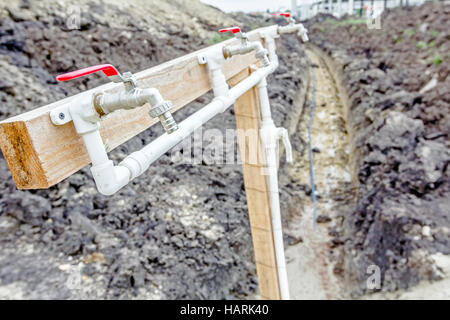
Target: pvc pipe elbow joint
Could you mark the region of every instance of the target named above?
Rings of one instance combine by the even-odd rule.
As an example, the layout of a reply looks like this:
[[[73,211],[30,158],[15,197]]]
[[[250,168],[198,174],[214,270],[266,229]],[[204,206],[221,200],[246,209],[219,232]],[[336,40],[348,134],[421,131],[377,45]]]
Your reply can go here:
[[[309,40],[309,38],[307,34],[308,31],[307,30],[302,24],[299,24],[299,27],[298,36],[301,37],[303,42],[308,42]]]
[[[93,175],[97,188],[100,193],[104,195],[111,195],[115,193],[127,184],[130,180],[130,173],[129,169],[123,166],[114,166],[113,161],[109,160],[110,161],[91,167],[91,171]]]
[[[283,128],[277,128],[278,133],[277,131],[278,139],[280,139],[281,138],[285,148],[286,156],[286,160],[288,163],[292,163],[293,161],[292,151],[292,147],[289,139],[289,135],[287,129]]]
[[[88,97],[90,98],[85,98],[80,101],[72,102],[69,107],[69,112],[76,131],[80,135],[81,135],[98,130],[99,126],[98,122],[100,118],[92,103],[92,96]]]
[[[293,160],[292,151],[292,147],[290,142],[288,133],[287,129],[280,127],[276,127],[273,122],[266,122],[265,126],[264,123],[260,131],[261,139],[264,146],[267,150],[273,150],[278,148],[279,140],[281,139],[283,144],[285,148],[286,156],[286,161],[291,164]]]
[[[305,33],[299,33],[298,35],[301,37],[303,42],[308,42],[309,40],[309,38],[307,34]]]

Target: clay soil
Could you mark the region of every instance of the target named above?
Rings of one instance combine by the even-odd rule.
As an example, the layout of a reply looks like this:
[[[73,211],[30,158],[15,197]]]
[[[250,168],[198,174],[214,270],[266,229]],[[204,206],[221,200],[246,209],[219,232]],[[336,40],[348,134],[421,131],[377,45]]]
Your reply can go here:
[[[48,190],[17,191],[4,159],[0,164],[0,298],[71,299],[75,298],[128,299],[140,298],[151,299],[237,299],[257,295],[257,282],[242,174],[240,164],[190,163],[176,160],[179,154],[167,153],[141,177],[112,197],[104,197],[97,192],[89,168],[85,168]],[[0,115],[2,119],[27,111],[106,82],[105,77],[95,76],[61,84],[54,81],[57,74],[101,63],[111,63],[123,71],[137,72],[212,44],[223,39],[217,36],[217,30],[225,25],[239,25],[245,30],[250,30],[258,20],[248,17],[242,22],[217,10],[193,1],[157,1],[135,1],[126,6],[122,0],[99,1],[12,1],[1,7],[0,24]],[[285,37],[279,44],[280,67],[269,79],[271,100],[277,125],[289,126],[293,118],[290,112],[300,90],[304,85],[305,63],[304,54],[297,37]],[[110,153],[110,157],[117,162],[133,151],[141,148],[162,133],[162,127],[156,125]],[[231,109],[203,126],[203,132],[214,127],[224,132],[237,126]],[[177,120],[184,118],[212,99],[209,93],[174,115]],[[72,5],[81,6],[80,29],[68,29],[66,23]],[[196,144],[193,137],[191,151],[197,154],[213,142],[210,138],[200,136],[203,146]]]
[[[370,29],[356,17],[345,17],[340,20],[322,15],[309,22],[312,42],[328,54],[347,97],[346,116],[347,127],[350,135],[352,173],[356,186],[356,205],[345,218],[344,229],[338,233],[335,241],[342,247],[343,263],[334,270],[343,276],[353,296],[375,291],[367,289],[367,279],[373,273],[367,270],[372,264],[380,270],[381,284],[378,291],[391,291],[410,288],[422,280],[433,281],[448,277],[448,259],[445,255],[450,254],[450,183],[448,166],[450,159],[450,81],[449,77],[450,27],[450,5],[442,3],[429,3],[421,7],[399,8],[384,12],[381,19],[381,29]]]

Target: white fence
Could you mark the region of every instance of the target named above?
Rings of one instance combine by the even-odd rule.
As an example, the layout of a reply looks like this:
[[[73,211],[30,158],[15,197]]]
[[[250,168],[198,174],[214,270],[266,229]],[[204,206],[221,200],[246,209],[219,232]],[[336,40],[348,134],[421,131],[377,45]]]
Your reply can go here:
[[[323,0],[313,1],[312,3],[304,4],[297,4],[297,1],[293,0],[291,10],[294,16],[299,20],[305,20],[311,18],[319,13],[329,13],[339,18],[345,14],[354,15],[375,17],[381,14],[386,9],[401,6],[405,6],[420,5],[428,1],[434,1],[432,0]]]

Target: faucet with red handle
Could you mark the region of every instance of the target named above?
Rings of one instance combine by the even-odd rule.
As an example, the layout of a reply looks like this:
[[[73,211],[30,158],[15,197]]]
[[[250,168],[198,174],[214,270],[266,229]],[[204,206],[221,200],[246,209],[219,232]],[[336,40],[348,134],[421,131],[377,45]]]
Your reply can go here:
[[[287,12],[282,12],[284,13],[279,13],[279,16],[281,16],[285,18],[289,21],[290,24],[294,24],[295,23],[295,19],[291,16],[291,13]]]
[[[72,121],[76,131],[83,141],[92,164],[90,168],[98,190],[105,195],[112,195],[132,180],[137,174],[146,171],[140,166],[147,160],[132,153],[116,166],[108,157],[107,150],[100,134],[100,122],[103,116],[120,109],[131,109],[143,106],[148,103],[150,107],[150,117],[159,118],[168,135],[179,128],[170,112],[172,102],[164,100],[157,88],[146,88],[142,89],[138,87],[136,78],[132,73],[128,72],[121,74],[112,64],[101,64],[63,74],[56,77],[57,81],[66,81],[88,75],[97,72],[102,72],[114,83],[124,83],[126,89],[119,92],[89,92],[73,97],[60,106],[53,109],[50,113],[51,121],[56,125],[62,125]]]
[[[119,109],[131,109],[139,107],[147,103],[151,104],[150,116],[154,118],[159,118],[163,126],[167,133],[171,133],[179,128],[169,110],[173,106],[171,102],[164,100],[158,90],[154,88],[142,89],[138,88],[136,77],[130,72],[126,72],[122,74],[111,64],[103,64],[85,68],[60,75],[55,78],[59,81],[66,81],[102,71],[112,82],[119,83],[124,83],[125,88],[125,92],[115,93],[109,93],[99,92],[94,95],[92,101],[93,108],[96,114],[85,119],[89,121],[98,121],[100,117]],[[57,122],[61,122],[64,118],[60,113],[57,118]]]
[[[279,13],[279,16],[281,16],[287,19],[289,23],[288,25],[284,26],[279,26],[278,29],[278,34],[288,33],[295,32],[297,31],[297,35],[301,37],[303,42],[305,42],[309,41],[309,39],[307,35],[307,29],[300,23],[296,24],[295,22],[296,22],[294,18],[292,17],[291,13],[285,12],[281,13]]]
[[[123,75],[119,73],[117,69],[113,65],[109,64],[98,65],[89,67],[59,75],[56,78],[56,80],[61,81],[65,81],[73,79],[101,71],[107,76],[108,76],[111,81],[117,83],[123,82],[126,84],[130,84],[134,87],[136,87],[136,78],[129,72],[124,73]]]
[[[234,46],[223,46],[223,54],[226,59],[231,57],[235,55],[239,55],[246,54],[252,51],[255,51],[255,57],[259,59],[263,67],[266,67],[270,65],[270,61],[268,57],[268,52],[262,45],[260,41],[254,41],[250,42],[246,33],[243,33],[239,27],[235,26],[235,27],[224,28],[219,30],[220,33],[228,32],[232,32],[235,37],[241,40],[241,44]]]
[[[219,29],[218,32],[221,33],[232,32],[235,37],[242,40],[244,42],[248,41],[248,38],[246,34],[241,31],[240,27],[234,26],[236,27],[231,27]]]

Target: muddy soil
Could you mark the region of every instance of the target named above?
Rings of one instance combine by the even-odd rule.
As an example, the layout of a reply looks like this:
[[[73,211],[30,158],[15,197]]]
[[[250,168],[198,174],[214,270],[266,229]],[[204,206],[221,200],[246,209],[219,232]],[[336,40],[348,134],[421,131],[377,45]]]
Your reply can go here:
[[[336,73],[341,79],[349,98],[346,119],[351,135],[353,165],[352,174],[356,179],[356,207],[344,218],[345,232],[339,236],[339,243],[344,247],[343,266],[345,278],[351,283],[352,295],[358,296],[366,292],[409,289],[421,280],[433,281],[448,277],[447,269],[436,256],[450,254],[450,179],[448,165],[450,161],[450,81],[449,77],[450,15],[450,5],[442,3],[429,3],[420,7],[398,8],[384,12],[381,21],[381,29],[369,29],[352,16],[337,20],[329,16],[319,16],[309,23],[311,41],[332,57]],[[381,286],[374,290],[369,290],[366,283],[369,276],[368,269],[372,264],[381,270]]]
[[[20,191],[16,189],[4,159],[0,163],[0,298],[71,299],[75,298],[130,299],[138,298],[155,299],[228,299],[243,298],[257,294],[257,283],[242,175],[240,165],[179,162],[167,153],[139,179],[126,187],[113,197],[105,197],[97,193],[88,166],[48,190]],[[236,19],[195,1],[175,1],[152,1],[152,5],[138,7],[143,1],[127,1],[128,7],[115,0],[102,1],[71,1],[81,6],[81,29],[67,29],[68,8],[59,1],[12,1],[1,5],[0,18],[0,117],[4,119],[104,83],[106,78],[95,76],[60,84],[53,79],[57,74],[99,63],[112,63],[122,71],[136,72],[199,49],[222,39],[211,37],[212,32],[226,24],[236,24]],[[305,83],[306,60],[297,37],[287,35],[279,43],[280,68],[268,79],[270,97],[277,126],[296,126],[294,102]],[[112,159],[118,161],[131,152],[139,149],[163,132],[157,125],[109,153]],[[221,133],[236,127],[232,109],[204,125],[203,130],[220,127]],[[212,99],[210,93],[174,115],[177,120],[181,120]],[[214,141],[204,137],[202,146],[193,143],[191,151],[203,150]],[[247,17],[241,25],[245,31],[261,22]]]

